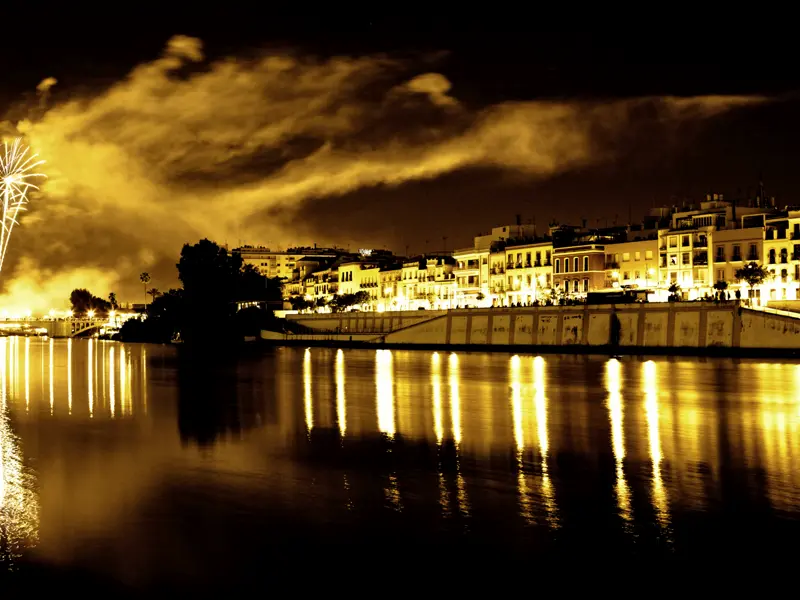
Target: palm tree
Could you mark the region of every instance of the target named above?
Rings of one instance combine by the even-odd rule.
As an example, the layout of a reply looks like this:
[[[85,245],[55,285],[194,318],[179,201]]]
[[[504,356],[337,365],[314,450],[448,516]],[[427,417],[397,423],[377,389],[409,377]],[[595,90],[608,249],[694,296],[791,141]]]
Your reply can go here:
[[[160,291],[156,288],[150,288],[152,289],[146,291],[146,293],[152,297],[152,300],[154,300],[160,295]]]
[[[142,282],[144,286],[145,294],[145,305],[147,305],[147,285],[151,280],[150,274],[148,272],[144,272],[140,274],[140,282]]]
[[[116,310],[118,308],[118,304],[116,295],[114,292],[110,292],[112,293],[109,293],[108,300],[111,306],[111,308]]]

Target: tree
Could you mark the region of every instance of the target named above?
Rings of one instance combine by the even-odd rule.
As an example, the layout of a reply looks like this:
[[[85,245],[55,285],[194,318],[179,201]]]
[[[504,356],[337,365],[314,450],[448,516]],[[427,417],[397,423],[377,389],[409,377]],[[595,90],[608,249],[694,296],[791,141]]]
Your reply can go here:
[[[758,264],[755,262],[751,262],[736,270],[734,274],[737,280],[744,281],[749,285],[751,293],[750,296],[753,297],[753,291],[755,287],[764,283],[771,275],[769,270],[763,266]]]
[[[119,308],[116,295],[114,292],[110,292],[108,298],[108,300],[111,306],[111,308],[115,310]]]
[[[87,289],[78,288],[72,291],[70,295],[70,302],[73,313],[77,316],[82,316],[91,311],[99,314],[107,312],[111,307],[110,303],[103,299],[95,296]]]
[[[372,300],[368,292],[362,290],[354,293],[354,300],[355,300],[353,304],[362,306],[367,304]]]
[[[160,295],[160,291],[156,288],[152,288],[146,292],[148,293],[146,294],[150,295],[153,301]]]
[[[720,292],[724,292],[728,288],[728,284],[726,281],[720,280],[716,282],[715,282],[713,286],[713,288]]]
[[[668,290],[670,294],[669,301],[676,301],[680,299],[681,286],[677,282],[673,282],[669,285]]]
[[[485,295],[481,292],[479,292],[476,296],[476,300],[479,301],[481,301],[485,299]]]
[[[289,302],[293,310],[302,311],[310,308],[310,302],[306,300],[303,296],[293,296],[289,298]]]
[[[140,275],[140,282],[143,283],[144,287],[145,295],[145,306],[147,303],[147,285],[151,280],[150,274],[147,272],[142,272]]]

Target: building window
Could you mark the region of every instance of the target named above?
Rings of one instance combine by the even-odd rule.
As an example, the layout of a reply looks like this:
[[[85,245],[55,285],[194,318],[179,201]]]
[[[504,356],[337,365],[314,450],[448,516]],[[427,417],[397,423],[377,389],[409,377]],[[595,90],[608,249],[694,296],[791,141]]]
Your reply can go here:
[[[734,244],[732,250],[732,261],[737,262],[741,262],[742,258],[741,257],[741,248],[739,244]]]
[[[641,260],[641,253],[640,251],[636,251],[634,255],[634,259],[637,261]]]
[[[688,247],[690,244],[690,239],[688,235],[684,235],[683,237],[682,235],[682,246],[684,247]]]
[[[780,252],[781,260],[781,264],[786,264],[788,261],[788,249],[786,248],[781,248]]]
[[[749,247],[748,255],[747,259],[750,261],[754,261],[759,260],[759,257],[756,244],[750,244]]]
[[[725,270],[723,269],[718,269],[717,274],[717,281],[725,281]]]
[[[769,264],[775,264],[776,262],[776,252],[774,248],[769,250]]]
[[[587,256],[586,255],[583,259],[583,269],[584,271],[588,271],[589,269],[589,257]]]
[[[637,280],[641,278],[640,275],[640,271],[635,271],[634,276],[635,279]]]
[[[691,263],[690,258],[690,254],[688,253],[683,253],[682,256],[682,265],[690,265]]]
[[[677,247],[677,236],[670,236],[669,239],[669,246],[670,248],[674,248]]]
[[[646,260],[650,260],[653,259],[653,251],[651,250],[646,250],[645,254],[645,258]]]
[[[580,269],[579,258],[577,257],[575,257],[573,263],[574,268],[574,272],[578,272]]]
[[[560,273],[560,269],[561,261],[560,259],[556,259],[555,262],[555,272],[556,274]]]
[[[579,282],[577,279],[573,281],[573,292],[575,293],[579,292]]]
[[[584,292],[588,292],[589,290],[589,280],[588,278],[584,278],[583,281],[583,290]]]
[[[629,272],[625,271],[627,272],[623,272],[623,280],[629,280],[630,277],[628,276],[630,275]]]
[[[623,253],[623,259],[622,257],[623,262],[626,262],[630,260],[630,253]]]
[[[672,254],[670,255],[669,256],[669,265],[672,266],[677,266],[677,255],[673,254]]]
[[[782,269],[781,272],[781,281],[784,283],[786,283],[788,278],[788,273],[787,269]]]
[[[715,261],[718,262],[725,262],[725,251],[724,246],[720,245],[718,245],[715,249]]]
[[[564,273],[568,273],[569,271],[569,258],[565,258],[564,261]]]

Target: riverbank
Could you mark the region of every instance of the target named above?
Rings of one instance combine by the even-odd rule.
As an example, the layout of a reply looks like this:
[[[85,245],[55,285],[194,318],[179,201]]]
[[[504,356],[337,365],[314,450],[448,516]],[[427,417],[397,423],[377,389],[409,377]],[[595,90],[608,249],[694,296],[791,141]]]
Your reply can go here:
[[[348,313],[328,315],[291,315],[291,320],[304,327],[308,333],[296,334],[261,331],[262,342],[275,345],[428,349],[491,352],[520,352],[590,354],[617,354],[677,356],[800,357],[800,315],[751,309],[734,304],[690,303],[686,302],[618,305],[484,309],[382,313]]]
[[[560,345],[535,346],[486,344],[482,345],[470,344],[422,344],[378,343],[361,341],[306,339],[287,339],[282,341],[274,340],[260,340],[260,347],[306,347],[358,349],[417,350],[426,351],[488,353],[571,355],[642,356],[720,358],[774,358],[800,361],[800,350],[772,349],[735,348],[718,346],[701,348],[681,347],[640,347]]]

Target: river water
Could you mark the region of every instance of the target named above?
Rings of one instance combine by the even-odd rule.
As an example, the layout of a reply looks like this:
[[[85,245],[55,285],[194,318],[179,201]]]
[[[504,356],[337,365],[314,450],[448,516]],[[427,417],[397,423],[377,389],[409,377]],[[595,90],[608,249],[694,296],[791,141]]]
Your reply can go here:
[[[529,561],[547,557],[625,557],[685,558],[777,552],[800,535],[800,364],[741,360],[585,357],[285,348],[258,350],[247,356],[188,356],[174,347],[27,338],[0,338],[0,570],[77,577],[140,589],[153,585],[208,588],[256,579],[277,560],[308,566],[382,558],[397,564],[475,560]]]

